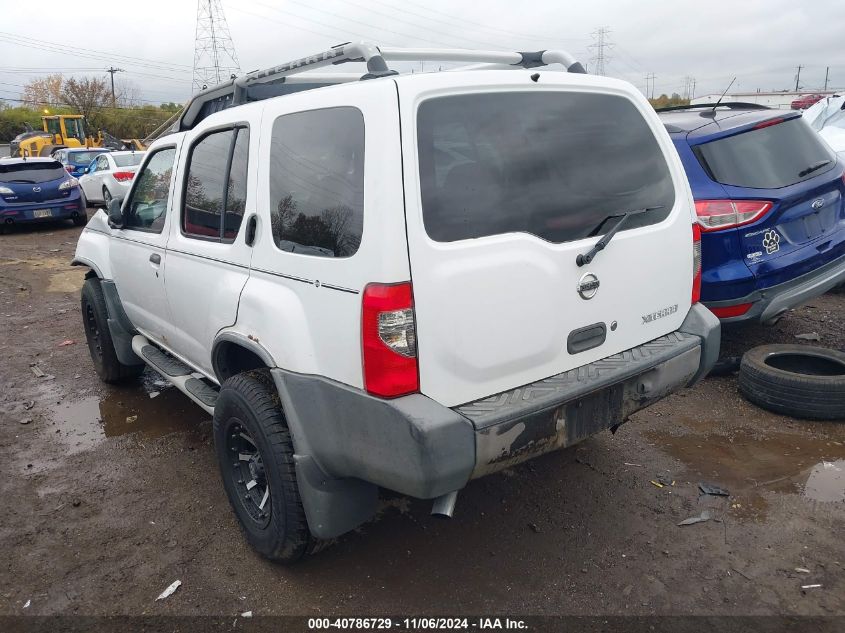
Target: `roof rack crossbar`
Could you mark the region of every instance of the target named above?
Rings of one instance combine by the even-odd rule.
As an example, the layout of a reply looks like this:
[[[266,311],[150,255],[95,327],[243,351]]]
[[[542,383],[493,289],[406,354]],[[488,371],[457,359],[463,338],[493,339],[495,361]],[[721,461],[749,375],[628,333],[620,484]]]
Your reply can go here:
[[[381,48],[369,43],[344,43],[321,52],[265,69],[252,71],[240,77],[231,79],[198,93],[186,105],[177,129],[191,129],[198,121],[205,104],[213,101],[219,103],[219,109],[240,105],[250,101],[250,88],[264,83],[282,83],[291,76],[327,66],[353,62],[366,62],[368,72],[360,79],[368,79],[399,74],[387,66],[387,61],[423,61],[470,62],[497,67],[531,68],[553,64],[561,64],[570,73],[585,73],[583,66],[568,52],[560,50],[549,50],[530,52],[492,51],[479,51],[463,49],[389,48]]]

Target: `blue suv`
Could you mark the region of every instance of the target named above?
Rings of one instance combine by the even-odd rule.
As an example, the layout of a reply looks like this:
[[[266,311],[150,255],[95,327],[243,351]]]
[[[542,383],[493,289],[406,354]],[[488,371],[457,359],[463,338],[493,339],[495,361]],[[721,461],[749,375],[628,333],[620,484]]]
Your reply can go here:
[[[84,200],[81,195],[78,181],[67,172],[60,162],[46,158],[12,158],[0,160],[0,231],[18,224],[55,220],[70,219],[77,227],[87,224],[87,218]]]
[[[70,175],[77,178],[86,173],[89,166],[94,159],[100,154],[111,151],[107,149],[89,148],[65,148],[56,151],[52,154],[55,159],[61,162]]]
[[[803,121],[799,112],[781,111],[743,102],[665,108],[658,112],[682,159],[692,190],[698,222],[701,231],[702,269],[701,301],[724,322],[751,320],[772,323],[784,312],[845,282],[845,167],[819,136]]]

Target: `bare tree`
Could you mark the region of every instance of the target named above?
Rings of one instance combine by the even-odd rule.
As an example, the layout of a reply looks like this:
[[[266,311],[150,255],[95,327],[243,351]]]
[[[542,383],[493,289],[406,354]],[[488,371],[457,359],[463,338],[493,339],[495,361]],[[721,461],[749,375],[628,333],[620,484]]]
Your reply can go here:
[[[99,116],[103,109],[111,103],[111,94],[110,85],[103,79],[86,77],[81,79],[71,78],[64,82],[61,95],[65,103],[73,108],[80,114],[84,115],[91,125],[96,126],[100,125]]]
[[[62,89],[64,81],[62,74],[58,73],[46,76],[40,79],[35,79],[25,84],[21,99],[25,104],[40,108],[47,106],[54,106],[62,102]]]

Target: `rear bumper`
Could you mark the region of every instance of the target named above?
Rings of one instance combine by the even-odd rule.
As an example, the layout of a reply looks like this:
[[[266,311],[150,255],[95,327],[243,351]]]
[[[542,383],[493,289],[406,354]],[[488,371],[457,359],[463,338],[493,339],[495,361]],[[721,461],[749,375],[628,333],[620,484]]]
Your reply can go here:
[[[62,219],[66,219],[85,214],[85,208],[79,195],[59,201],[47,201],[39,203],[30,203],[5,206],[0,206],[0,223],[12,223],[17,224],[22,223],[41,222]],[[48,217],[35,218],[35,210],[48,209],[52,212]]]
[[[720,301],[706,302],[706,306],[711,309],[725,308],[741,304],[754,304],[744,315],[721,319],[725,323],[756,320],[762,322],[767,322],[777,317],[787,310],[821,295],[845,281],[845,256],[794,279],[762,290],[757,290],[741,298]]]
[[[630,350],[523,387],[454,408],[445,407],[419,393],[391,400],[378,399],[354,388],[327,379],[273,369],[273,375],[293,437],[300,490],[312,530],[318,536],[338,535],[368,518],[350,515],[334,524],[328,499],[337,491],[336,499],[358,495],[363,499],[370,498],[361,486],[381,487],[419,498],[433,498],[462,488],[470,480],[549,451],[574,444],[603,429],[620,425],[628,415],[703,377],[719,357],[720,321],[699,303],[691,309],[681,329]]]

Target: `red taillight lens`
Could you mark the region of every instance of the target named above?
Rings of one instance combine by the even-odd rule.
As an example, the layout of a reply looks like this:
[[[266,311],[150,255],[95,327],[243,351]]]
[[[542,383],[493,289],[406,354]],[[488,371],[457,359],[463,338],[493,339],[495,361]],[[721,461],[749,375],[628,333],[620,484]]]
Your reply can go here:
[[[709,232],[733,228],[754,222],[767,213],[773,206],[773,202],[758,200],[697,200],[695,204],[697,218],[702,231]]]
[[[367,392],[377,396],[391,398],[419,390],[419,374],[416,353],[416,335],[411,282],[397,284],[368,284],[364,290],[362,304],[362,342],[364,385]]]
[[[694,304],[700,301],[702,274],[701,234],[701,228],[696,223],[692,225],[693,232],[693,280],[691,302]]]
[[[722,307],[716,307],[710,308],[711,312],[716,316],[720,318],[726,318],[740,316],[746,314],[754,304],[752,303],[743,303],[738,305]]]
[[[125,182],[130,180],[134,177],[135,173],[128,171],[117,171],[112,174],[115,179],[120,182]]]

